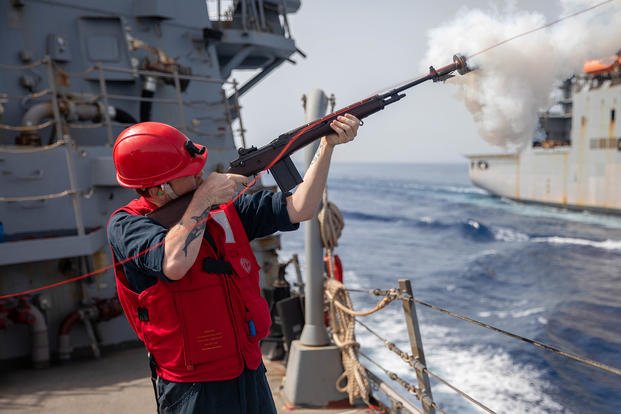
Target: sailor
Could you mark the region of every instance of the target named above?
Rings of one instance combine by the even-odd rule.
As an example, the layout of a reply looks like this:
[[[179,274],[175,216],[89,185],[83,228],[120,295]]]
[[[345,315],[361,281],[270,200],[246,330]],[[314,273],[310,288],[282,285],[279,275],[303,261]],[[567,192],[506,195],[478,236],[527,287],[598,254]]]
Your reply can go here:
[[[113,156],[119,185],[137,190],[139,197],[113,213],[108,224],[108,238],[112,249],[119,300],[132,327],[149,352],[158,409],[159,413],[276,413],[275,407],[262,362],[259,341],[268,334],[271,322],[267,304],[260,295],[259,267],[249,244],[252,239],[283,231],[296,230],[301,222],[316,214],[327,177],[334,146],[354,140],[360,121],[347,113],[331,123],[334,133],[322,138],[318,150],[301,183],[293,194],[274,193],[266,190],[233,198],[250,179],[241,175],[212,172],[205,178],[202,173],[207,157],[207,148],[191,142],[182,132],[169,125],[153,122],[137,123],[121,132],[114,145]],[[193,190],[191,200],[177,223],[168,229],[149,216],[150,212]]]

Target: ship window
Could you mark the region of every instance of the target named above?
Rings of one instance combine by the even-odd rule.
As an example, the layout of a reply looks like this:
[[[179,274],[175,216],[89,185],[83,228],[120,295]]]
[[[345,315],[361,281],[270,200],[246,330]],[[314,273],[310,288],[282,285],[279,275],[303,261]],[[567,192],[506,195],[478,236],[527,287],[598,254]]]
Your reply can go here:
[[[615,149],[617,146],[617,142],[616,138],[609,138],[607,148],[611,149]]]
[[[599,143],[598,148],[602,149],[606,148],[607,140],[606,138],[599,138]]]
[[[610,119],[611,117],[611,122],[615,122],[615,115],[616,117],[615,109],[612,109],[611,112]]]

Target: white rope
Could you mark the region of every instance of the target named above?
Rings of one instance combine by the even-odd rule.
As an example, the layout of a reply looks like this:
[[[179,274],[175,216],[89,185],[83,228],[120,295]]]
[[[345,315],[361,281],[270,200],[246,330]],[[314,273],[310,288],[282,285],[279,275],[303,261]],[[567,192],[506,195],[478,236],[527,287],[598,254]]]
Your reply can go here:
[[[322,208],[318,214],[318,218],[320,225],[320,232],[322,241],[324,248],[330,251],[338,245],[338,239],[340,238],[344,225],[343,217],[336,205],[328,200],[327,189],[324,189]]]
[[[326,252],[326,256],[328,260],[327,267],[328,276],[331,278],[335,278],[335,266],[333,250],[338,244],[338,240],[341,236],[344,225],[344,219],[337,206],[328,200],[327,188],[325,188],[323,193],[322,208],[318,214],[318,219],[320,227],[320,235],[323,246]]]
[[[353,307],[348,293],[344,288],[342,283],[330,277],[326,283],[326,292],[330,305],[330,323],[333,339],[336,345],[340,348],[344,370],[343,374],[337,379],[336,386],[339,391],[348,393],[349,401],[352,406],[357,398],[361,398],[369,406],[371,392],[366,370],[360,363],[358,359],[359,344],[356,340],[355,333],[355,317],[341,308],[336,306],[335,303],[339,303],[350,309]]]
[[[71,190],[66,190],[61,192],[49,194],[28,196],[4,197],[0,197],[0,202],[10,202],[8,203],[17,202],[40,201],[50,200],[69,196],[77,195],[88,199],[92,196],[94,192],[94,188],[91,187],[88,191],[82,192]]]
[[[18,126],[14,126],[6,124],[0,123],[0,129],[11,131],[20,132],[28,132],[36,130],[40,130],[50,126],[56,122],[53,120],[49,120],[38,125]]]
[[[17,154],[30,153],[45,151],[54,149],[62,145],[64,145],[67,143],[63,140],[59,140],[54,143],[49,145],[43,146],[0,146],[0,153],[13,153]]]

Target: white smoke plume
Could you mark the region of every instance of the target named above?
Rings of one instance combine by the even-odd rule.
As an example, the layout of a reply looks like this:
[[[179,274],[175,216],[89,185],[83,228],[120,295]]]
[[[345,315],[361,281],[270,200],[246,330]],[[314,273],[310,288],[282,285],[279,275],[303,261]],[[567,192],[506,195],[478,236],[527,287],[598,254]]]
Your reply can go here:
[[[519,38],[473,57],[468,64],[479,69],[471,73],[451,79],[451,83],[458,86],[457,97],[463,101],[477,123],[482,137],[490,143],[510,149],[520,147],[529,143],[538,123],[538,112],[549,108],[552,103],[551,95],[559,81],[581,71],[585,61],[614,55],[621,47],[621,1],[617,0],[563,21],[550,27]],[[431,62],[441,67],[450,55],[457,53],[469,56],[519,34],[535,29],[548,23],[543,15],[533,12],[517,11],[512,7],[505,11],[487,11],[462,9],[454,20],[429,32],[429,49],[423,61],[426,68]],[[560,18],[598,4],[602,0],[560,0],[562,11]]]

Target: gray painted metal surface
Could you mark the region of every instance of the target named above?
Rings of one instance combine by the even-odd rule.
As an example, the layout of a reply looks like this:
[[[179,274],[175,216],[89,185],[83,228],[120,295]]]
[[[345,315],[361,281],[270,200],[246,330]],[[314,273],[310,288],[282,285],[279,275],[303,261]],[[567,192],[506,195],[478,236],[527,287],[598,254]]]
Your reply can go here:
[[[58,332],[71,313],[99,298],[115,297],[115,285],[104,231],[110,213],[136,196],[116,183],[110,148],[119,132],[134,122],[152,120],[169,123],[184,131],[191,139],[210,148],[205,172],[222,169],[236,156],[236,144],[243,143],[243,135],[235,134],[241,124],[237,85],[228,79],[233,69],[258,69],[258,78],[241,88],[245,91],[296,53],[296,45],[290,35],[286,14],[298,10],[300,1],[263,0],[221,1],[188,0],[178,3],[163,0],[46,0],[4,1],[0,8],[0,217],[4,230],[0,238],[0,295],[37,288],[95,270],[102,270],[86,281],[37,292],[27,303],[42,310],[47,319],[52,356],[58,351]],[[25,326],[12,325],[0,330],[0,360],[28,356],[30,334]],[[124,318],[97,321],[95,327],[101,346],[135,339]],[[85,324],[78,322],[71,333],[72,346],[90,346]],[[16,299],[0,300],[2,307],[17,307]]]
[[[305,237],[305,324],[300,339],[305,346],[324,346],[330,343],[324,320],[324,279],[323,248],[320,234],[319,221],[316,213],[314,218],[304,223]],[[322,90],[316,89],[308,94],[306,102],[306,121],[310,122],[320,118],[325,115],[328,102],[327,96]],[[319,140],[305,148],[305,164],[308,169],[319,146]]]
[[[307,346],[298,340],[292,342],[287,367],[283,390],[286,401],[295,406],[304,406],[321,407],[326,406],[331,402],[337,401],[347,398],[347,394],[339,392],[335,385],[338,378],[343,372],[340,349],[334,345],[317,347]]]

